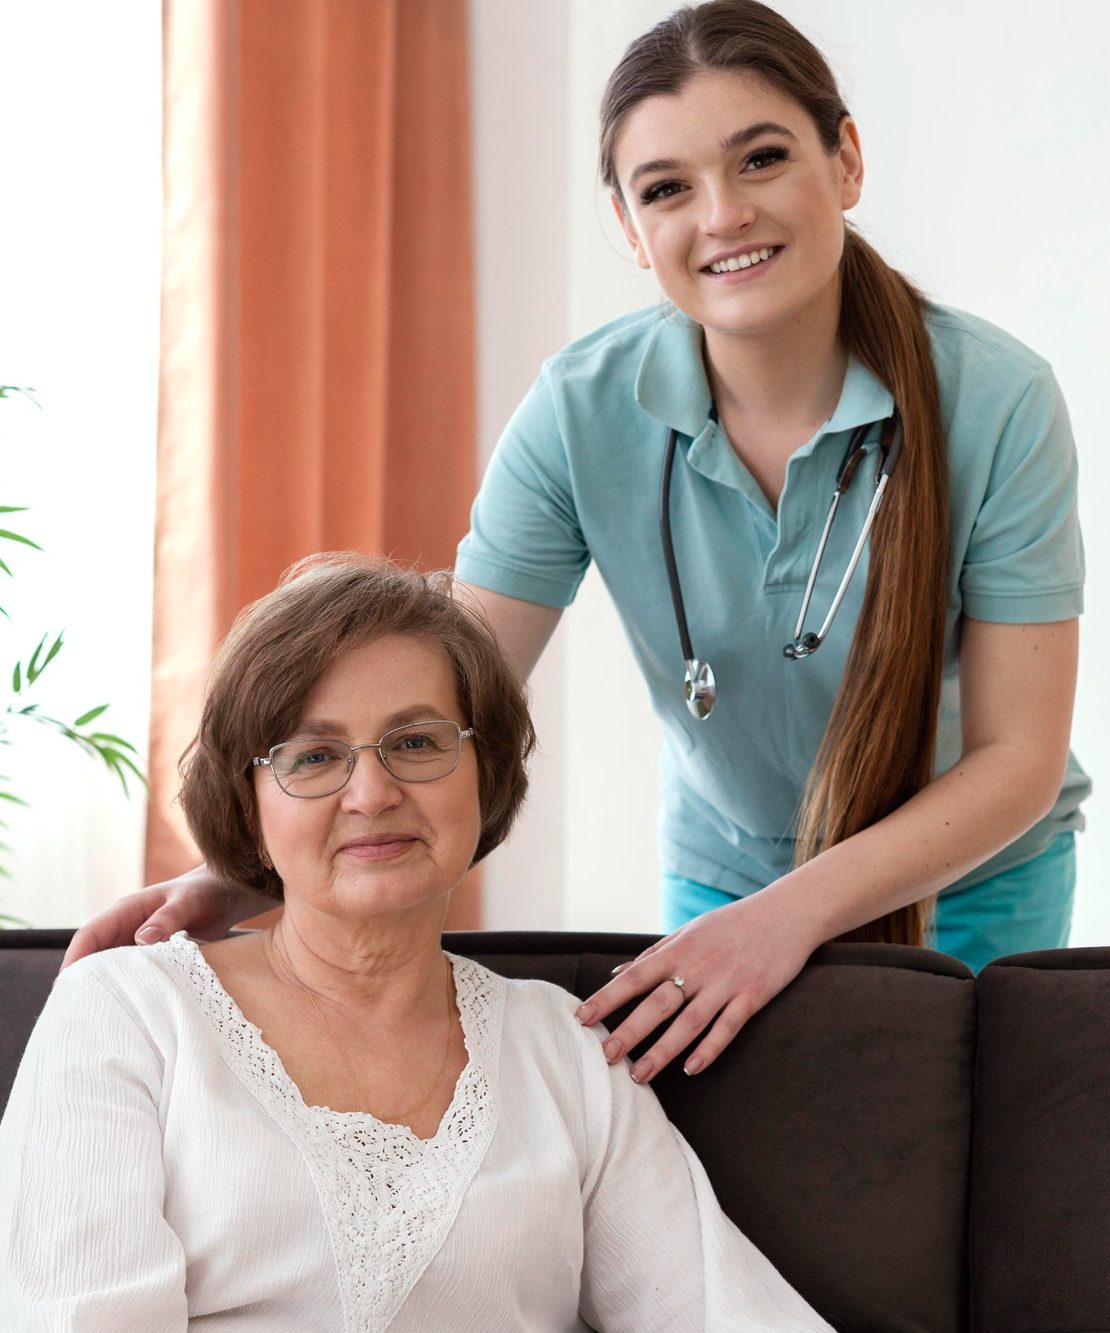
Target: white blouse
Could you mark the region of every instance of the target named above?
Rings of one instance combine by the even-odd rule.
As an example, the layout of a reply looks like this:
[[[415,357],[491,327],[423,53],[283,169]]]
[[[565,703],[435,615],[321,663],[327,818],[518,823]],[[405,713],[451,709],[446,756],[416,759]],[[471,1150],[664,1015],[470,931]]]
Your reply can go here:
[[[436,1135],[427,1141],[370,1115],[306,1105],[261,1031],[246,1020],[193,943],[181,934],[161,946],[112,950],[81,961],[62,974],[32,1035],[0,1131],[0,1253],[8,1262],[0,1288],[0,1328],[7,1330],[205,1330],[390,1333],[552,1333],[575,1330],[809,1331],[829,1328],[721,1212],[702,1167],[650,1091],[604,1061],[597,1034],[574,1021],[575,998],[547,982],[506,980],[467,959],[451,958],[468,1059]]]

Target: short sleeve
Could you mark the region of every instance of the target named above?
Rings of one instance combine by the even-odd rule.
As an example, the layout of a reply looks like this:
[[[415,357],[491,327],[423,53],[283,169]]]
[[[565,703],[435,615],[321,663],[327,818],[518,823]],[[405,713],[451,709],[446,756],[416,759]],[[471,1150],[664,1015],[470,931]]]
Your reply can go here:
[[[78,964],[61,975],[29,1040],[0,1129],[0,1246],[5,1270],[0,1297],[0,1327],[33,1333],[85,1329],[186,1329],[185,1251],[163,1216],[164,1181],[158,1099],[163,1061],[130,1010],[86,965]]]
[[[549,372],[545,370],[511,419],[494,452],[471,512],[471,530],[459,546],[455,573],[463,581],[516,598],[560,609],[571,604],[591,558],[580,524],[574,498],[568,458],[560,428]]]
[[[1066,406],[1055,378],[1046,366],[1037,371],[1008,419],[994,452],[986,492],[973,526],[960,577],[964,613],[973,618],[1000,623],[1039,623],[1069,619],[1081,613],[1084,566],[1077,506],[1077,458]]]
[[[583,1082],[588,1130],[588,1168],[583,1185],[585,1256],[580,1314],[589,1325],[605,1333],[773,1333],[831,1333],[830,1326],[812,1309],[722,1211],[700,1161],[666,1117],[652,1089],[634,1084],[626,1061],[611,1068],[604,1061],[596,1031],[582,1031]]]

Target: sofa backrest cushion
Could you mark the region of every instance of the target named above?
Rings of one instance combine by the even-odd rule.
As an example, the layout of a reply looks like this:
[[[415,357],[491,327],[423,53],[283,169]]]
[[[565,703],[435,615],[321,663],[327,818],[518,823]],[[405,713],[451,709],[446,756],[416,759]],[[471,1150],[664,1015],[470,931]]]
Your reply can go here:
[[[971,1207],[971,1324],[976,1333],[1082,1333],[1110,1328],[1110,1263],[1106,1257],[1110,1230],[1110,948],[1083,948],[1016,955],[986,967],[978,979],[979,1020]]]

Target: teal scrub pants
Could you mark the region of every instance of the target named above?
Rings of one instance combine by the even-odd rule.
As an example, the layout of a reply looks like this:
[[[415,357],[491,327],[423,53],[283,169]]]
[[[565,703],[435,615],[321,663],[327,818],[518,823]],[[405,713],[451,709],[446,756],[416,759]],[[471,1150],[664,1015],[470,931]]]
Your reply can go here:
[[[1070,928],[1075,886],[1074,833],[1067,832],[1056,835],[1042,854],[971,886],[939,895],[935,928],[929,946],[963,960],[976,974],[994,958],[1027,951],[1066,947]],[[738,896],[670,873],[663,875],[662,896],[663,929],[669,933],[709,910],[730,903]]]

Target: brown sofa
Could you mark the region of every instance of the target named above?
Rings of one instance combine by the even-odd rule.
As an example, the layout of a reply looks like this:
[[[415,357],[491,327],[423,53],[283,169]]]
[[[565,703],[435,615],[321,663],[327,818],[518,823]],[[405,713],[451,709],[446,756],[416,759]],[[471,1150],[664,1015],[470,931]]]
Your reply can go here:
[[[894,946],[831,945],[819,950],[799,978],[749,1025],[718,1064],[693,1080],[669,1071],[654,1084],[669,1114],[702,1157],[726,1210],[835,1327],[856,1333],[1110,1333],[1110,948],[1024,954],[990,965],[976,981],[962,964],[944,955]],[[649,943],[647,936],[477,932],[446,937],[447,946],[511,977],[545,977],[584,997],[607,978],[612,967]],[[5,1103],[18,1060],[69,937],[68,931],[0,931],[0,1108]]]

